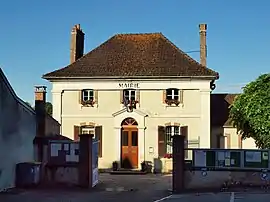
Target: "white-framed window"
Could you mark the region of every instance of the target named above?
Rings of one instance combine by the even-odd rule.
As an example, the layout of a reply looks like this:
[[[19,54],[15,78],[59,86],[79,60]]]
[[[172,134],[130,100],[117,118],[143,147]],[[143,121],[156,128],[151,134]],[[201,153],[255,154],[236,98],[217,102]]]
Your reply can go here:
[[[95,127],[93,126],[85,126],[81,127],[81,133],[84,134],[92,134],[94,139],[95,137]]]
[[[83,90],[82,91],[82,101],[86,102],[89,101],[93,101],[94,99],[94,90],[90,89],[85,89]]]
[[[130,89],[126,89],[123,91],[124,101],[135,101],[136,99],[136,90]]]
[[[172,146],[173,139],[171,138],[175,135],[180,135],[180,126],[166,126],[165,129],[165,133],[166,137],[165,135],[166,141],[165,139],[166,145],[166,153],[168,154],[172,154],[173,150],[173,144]]]
[[[166,99],[169,100],[179,100],[179,89],[171,88],[169,89],[167,89],[166,92]]]

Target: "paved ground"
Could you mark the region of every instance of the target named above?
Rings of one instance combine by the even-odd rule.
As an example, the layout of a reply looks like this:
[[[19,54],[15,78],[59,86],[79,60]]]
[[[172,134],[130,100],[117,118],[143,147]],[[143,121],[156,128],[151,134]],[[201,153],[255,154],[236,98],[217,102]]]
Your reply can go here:
[[[15,191],[14,193],[4,194],[0,194],[0,201],[11,202],[31,201],[46,202],[104,202],[102,201],[109,202],[123,201],[134,202],[151,202],[159,199],[169,195],[169,191],[168,191],[171,187],[171,176],[165,175],[156,175],[152,174],[148,175],[131,175],[123,176],[125,175],[120,175],[100,174],[100,183],[96,189],[92,191],[73,189],[59,189],[25,190]]]
[[[203,201],[216,202],[266,202],[270,201],[270,193],[262,193],[264,192],[258,193],[245,193],[247,192],[240,193],[236,193],[232,192],[230,193],[215,193],[195,194],[177,195],[169,196],[168,198],[164,198],[160,200],[156,201],[157,202],[199,202]]]
[[[9,202],[19,202],[24,201],[29,202],[33,201],[44,202],[120,202],[124,201],[133,202],[199,202],[203,201],[220,202],[266,202],[270,201],[270,192],[257,191],[257,193],[253,193],[249,190],[245,192],[212,193],[196,194],[189,194],[169,196],[170,193],[172,177],[169,175],[156,175],[152,174],[146,175],[120,175],[100,174],[100,184],[92,191],[75,188],[71,188],[65,189],[61,188],[53,189],[17,190],[13,192],[5,194],[0,194],[0,201]]]

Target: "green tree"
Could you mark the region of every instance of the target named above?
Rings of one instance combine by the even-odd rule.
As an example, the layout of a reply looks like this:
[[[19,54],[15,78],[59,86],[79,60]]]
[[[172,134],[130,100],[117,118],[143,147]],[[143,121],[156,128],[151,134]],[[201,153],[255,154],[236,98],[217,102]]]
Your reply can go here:
[[[32,107],[30,103],[29,102],[25,102],[28,106]]]
[[[245,139],[250,137],[254,139],[257,147],[264,149],[265,148],[270,148],[270,73],[268,74],[264,74],[260,76],[255,80],[246,85],[243,90],[243,93],[237,96],[230,108],[230,117],[239,134]]]
[[[47,113],[50,115],[52,115],[52,104],[50,102],[46,102],[45,108]]]

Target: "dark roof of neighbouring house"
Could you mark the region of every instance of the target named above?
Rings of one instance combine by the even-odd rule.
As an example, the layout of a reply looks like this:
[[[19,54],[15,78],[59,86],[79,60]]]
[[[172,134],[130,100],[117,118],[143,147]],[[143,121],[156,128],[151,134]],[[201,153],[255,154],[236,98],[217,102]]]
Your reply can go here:
[[[218,126],[222,127],[223,126],[227,127],[231,127],[234,125],[229,117],[229,108],[231,104],[233,104],[234,101],[237,95],[240,95],[238,94],[211,94],[211,125],[214,126]]]
[[[209,77],[214,79],[218,79],[218,73],[200,64],[178,48],[161,33],[148,33],[144,34],[119,34],[115,35],[108,40],[73,63],[61,69],[43,75],[44,79],[67,78],[112,78],[157,77]]]

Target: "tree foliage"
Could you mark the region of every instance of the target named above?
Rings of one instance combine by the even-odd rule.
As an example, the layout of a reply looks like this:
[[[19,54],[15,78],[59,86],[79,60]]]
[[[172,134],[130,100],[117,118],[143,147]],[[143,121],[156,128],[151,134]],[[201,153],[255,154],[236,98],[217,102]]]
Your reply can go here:
[[[242,135],[243,139],[252,137],[255,141],[257,147],[262,148],[270,148],[270,73],[268,74],[264,74],[260,76],[255,80],[246,85],[243,90],[243,93],[237,96],[230,108],[230,117],[235,127],[237,128],[238,134]]]
[[[46,102],[45,107],[45,109],[47,113],[48,114],[52,116],[52,108],[53,108],[51,103],[50,102]],[[25,102],[28,106],[32,107],[30,103],[29,102]],[[35,108],[34,106],[33,108]]]
[[[50,115],[52,115],[52,104],[50,102],[46,102],[45,108],[46,112]]]
[[[30,103],[29,102],[25,102],[28,106],[32,107]]]

